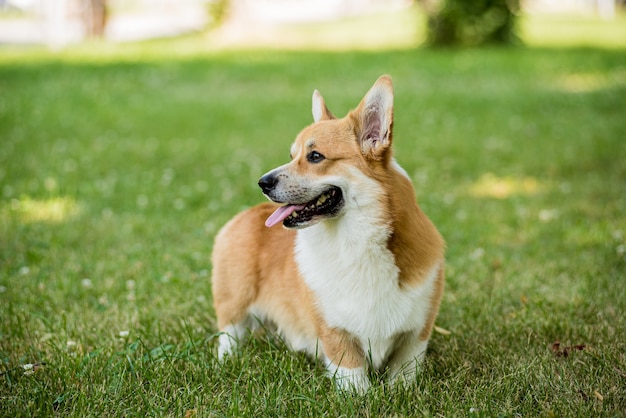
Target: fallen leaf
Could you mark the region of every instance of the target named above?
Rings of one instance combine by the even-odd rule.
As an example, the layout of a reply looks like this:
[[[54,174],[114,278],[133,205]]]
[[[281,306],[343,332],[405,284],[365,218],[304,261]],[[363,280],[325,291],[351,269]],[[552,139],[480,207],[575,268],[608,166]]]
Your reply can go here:
[[[561,349],[560,342],[556,341],[552,344],[551,349],[556,356],[559,357],[563,357],[567,358],[569,355],[570,351],[583,351],[587,345],[581,344],[570,346],[566,346]]]
[[[435,325],[434,327],[434,331],[442,335],[443,335],[447,336],[452,334],[452,332],[443,328],[439,327]]]

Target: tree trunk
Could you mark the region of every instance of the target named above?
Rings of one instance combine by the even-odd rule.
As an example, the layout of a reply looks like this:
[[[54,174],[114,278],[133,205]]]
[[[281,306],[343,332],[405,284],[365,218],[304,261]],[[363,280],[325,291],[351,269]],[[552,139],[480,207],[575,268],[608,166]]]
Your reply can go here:
[[[107,21],[107,9],[106,0],[82,0],[83,4],[83,20],[85,27],[87,38],[103,38]]]

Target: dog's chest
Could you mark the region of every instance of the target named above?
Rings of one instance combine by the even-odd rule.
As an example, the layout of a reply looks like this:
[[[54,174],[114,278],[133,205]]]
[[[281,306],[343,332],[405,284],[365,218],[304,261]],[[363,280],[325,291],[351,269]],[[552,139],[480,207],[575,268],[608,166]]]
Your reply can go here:
[[[355,230],[349,235],[339,233],[329,234],[322,230],[300,231],[297,241],[296,258],[302,275],[306,283],[317,296],[318,307],[329,326],[344,329],[360,339],[363,345],[380,346],[380,350],[385,351],[399,333],[421,328],[424,324],[428,308],[428,298],[432,289],[429,285],[411,289],[403,289],[398,282],[399,268],[395,263],[395,258],[386,245],[388,233],[382,226],[379,230],[362,231]],[[359,236],[364,232],[368,232],[367,237]]]

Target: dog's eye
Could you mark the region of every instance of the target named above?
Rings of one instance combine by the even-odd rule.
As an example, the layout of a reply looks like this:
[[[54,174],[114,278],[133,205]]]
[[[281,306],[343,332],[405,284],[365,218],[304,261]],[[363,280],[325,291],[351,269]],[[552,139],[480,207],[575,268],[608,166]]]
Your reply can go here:
[[[325,159],[324,155],[323,155],[316,151],[311,151],[307,156],[307,161],[311,162],[312,163],[318,163]]]

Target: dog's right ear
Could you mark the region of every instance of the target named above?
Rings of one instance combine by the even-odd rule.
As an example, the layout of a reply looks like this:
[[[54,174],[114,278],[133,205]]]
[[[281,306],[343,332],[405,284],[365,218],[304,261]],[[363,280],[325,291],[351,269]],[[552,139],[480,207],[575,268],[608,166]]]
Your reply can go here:
[[[326,120],[335,119],[335,118],[329,110],[326,105],[324,100],[322,96],[318,90],[314,90],[312,100],[312,110],[314,122],[318,122],[322,120]]]

